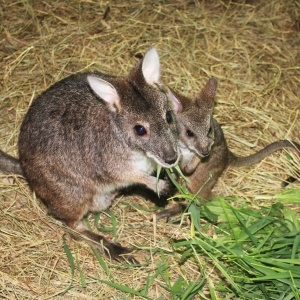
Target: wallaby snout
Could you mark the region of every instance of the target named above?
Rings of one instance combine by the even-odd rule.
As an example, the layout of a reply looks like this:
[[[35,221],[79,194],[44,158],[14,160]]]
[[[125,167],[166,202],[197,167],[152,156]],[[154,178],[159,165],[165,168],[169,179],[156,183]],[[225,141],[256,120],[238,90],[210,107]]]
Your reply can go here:
[[[178,155],[177,153],[171,158],[172,157],[168,157],[164,159],[165,163],[171,166],[173,166],[177,163],[178,159]]]
[[[172,150],[169,149],[162,152],[166,154],[164,154],[161,156],[154,156],[152,153],[148,152],[147,155],[151,158],[152,158],[160,165],[166,168],[170,168],[175,166],[178,162],[179,160],[179,156],[178,151],[174,149]]]
[[[200,153],[199,151],[200,156],[205,157],[209,156],[210,152],[208,148],[203,148],[205,149],[201,149]]]
[[[209,156],[210,153],[213,145],[214,144],[214,140],[206,138],[207,139],[201,138],[203,139],[198,139],[200,140],[195,142],[197,143],[193,146],[195,147],[194,150],[198,156],[199,155],[201,157],[205,157]]]
[[[162,129],[160,132],[156,132],[156,136],[157,135],[154,139],[154,141],[157,153],[157,159],[155,159],[158,163],[162,165],[163,167],[168,168],[172,167],[176,165],[179,159],[179,154],[178,143],[177,134],[173,133],[171,136],[169,130],[166,132],[165,137],[161,136],[162,132]],[[169,128],[171,132],[175,130],[176,130],[175,124],[173,124],[173,126]],[[164,142],[159,145],[157,140],[158,138],[164,140]]]

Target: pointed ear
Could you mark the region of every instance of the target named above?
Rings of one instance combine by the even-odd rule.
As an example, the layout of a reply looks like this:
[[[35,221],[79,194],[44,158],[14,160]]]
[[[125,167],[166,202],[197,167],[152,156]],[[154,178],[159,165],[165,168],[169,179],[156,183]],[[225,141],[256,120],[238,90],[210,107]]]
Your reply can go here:
[[[120,99],[119,95],[113,85],[106,81],[96,76],[92,75],[87,75],[87,80],[91,88],[94,92],[97,95],[103,100],[107,103],[112,111],[115,111],[120,109]]]
[[[181,101],[180,101],[177,96],[176,98],[174,91],[170,88],[168,86],[168,94],[169,98],[171,101],[173,109],[175,113],[176,114],[182,112],[182,108],[183,109]]]
[[[217,92],[218,81],[217,80],[215,77],[213,77],[209,79],[205,86],[200,93],[196,98],[196,103],[200,106],[206,105],[207,107],[212,109],[214,106],[214,102]]]
[[[154,47],[151,47],[146,53],[143,59],[142,64],[142,73],[146,82],[151,85],[157,83],[159,83],[160,73],[160,65],[158,53]]]

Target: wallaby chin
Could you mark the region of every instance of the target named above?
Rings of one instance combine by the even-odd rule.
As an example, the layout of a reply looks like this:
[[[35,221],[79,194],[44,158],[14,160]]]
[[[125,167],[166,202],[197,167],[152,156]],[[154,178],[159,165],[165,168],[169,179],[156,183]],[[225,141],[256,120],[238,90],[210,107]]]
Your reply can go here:
[[[174,156],[173,158],[167,159],[163,159],[154,155],[153,154],[148,152],[147,155],[148,157],[152,159],[159,165],[165,168],[171,168],[177,165],[179,161],[179,155]]]

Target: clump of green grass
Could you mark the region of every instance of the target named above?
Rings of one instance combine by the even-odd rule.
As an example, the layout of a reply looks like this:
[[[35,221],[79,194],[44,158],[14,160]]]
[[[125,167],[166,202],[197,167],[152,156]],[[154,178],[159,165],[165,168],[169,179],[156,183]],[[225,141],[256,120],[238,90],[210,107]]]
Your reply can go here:
[[[214,225],[215,233],[214,238],[199,229],[195,229],[195,236],[188,237],[183,241],[173,241],[174,250],[181,253],[181,264],[188,259],[198,261],[200,256],[220,271],[220,282],[214,287],[223,296],[244,299],[300,299],[300,223],[294,211],[285,207],[281,203],[277,203],[268,208],[262,207],[258,209],[253,209],[247,206],[236,208],[223,198],[217,198],[205,205],[206,209],[200,208],[203,217],[210,219],[206,212],[208,209],[213,215],[218,217],[218,223]],[[191,224],[198,224],[196,220]],[[191,219],[195,217],[190,214]]]
[[[220,281],[215,288],[222,296],[244,299],[300,299],[300,222],[294,210],[286,207],[279,202],[267,207],[262,206],[258,209],[254,209],[245,203],[240,209],[232,205],[226,199],[219,197],[207,203],[203,204],[197,195],[190,195],[185,188],[173,180],[173,182],[181,193],[178,197],[188,199],[187,211],[191,220],[191,234],[183,241],[174,241],[173,246],[175,251],[181,253],[180,264],[189,259],[200,261],[200,257],[220,271]],[[283,202],[300,204],[300,189],[289,189],[271,197]],[[208,220],[204,227],[209,224],[213,225],[215,233],[214,237],[205,233],[205,229],[200,226],[200,217]],[[230,199],[240,203],[243,199]],[[202,262],[199,268],[204,267]]]
[[[179,269],[186,261],[193,261],[195,267],[200,270],[197,280],[190,280],[188,275],[182,270],[176,281],[171,280],[172,267],[166,259],[166,255],[170,255],[170,251],[156,248],[151,250],[161,258],[156,262],[155,272],[149,274],[143,287],[136,290],[123,284],[118,283],[111,275],[104,259],[94,251],[99,263],[107,275],[108,279],[92,278],[130,296],[122,299],[132,299],[129,297],[136,296],[145,299],[154,299],[149,296],[150,287],[157,282],[169,293],[171,299],[192,299],[197,295],[203,299],[280,299],[284,300],[295,299],[300,299],[300,222],[294,210],[286,207],[279,202],[267,207],[252,208],[242,199],[233,198],[229,199],[218,197],[204,204],[198,196],[189,194],[185,188],[174,181],[180,193],[177,197],[188,199],[187,211],[179,218],[190,217],[191,231],[186,234],[184,239],[172,241],[173,255],[177,260]],[[300,190],[295,189],[283,192],[272,197],[281,201],[295,203],[296,199],[300,202],[299,194]],[[64,247],[69,261],[73,278],[75,266],[79,269],[82,286],[86,286],[85,277],[77,261],[75,263],[71,253],[66,244]],[[215,269],[219,275],[217,282],[213,281],[208,274],[209,269]],[[117,220],[113,218],[113,229],[117,226]],[[128,265],[129,268],[134,268],[134,265]],[[164,299],[160,297],[155,299]]]

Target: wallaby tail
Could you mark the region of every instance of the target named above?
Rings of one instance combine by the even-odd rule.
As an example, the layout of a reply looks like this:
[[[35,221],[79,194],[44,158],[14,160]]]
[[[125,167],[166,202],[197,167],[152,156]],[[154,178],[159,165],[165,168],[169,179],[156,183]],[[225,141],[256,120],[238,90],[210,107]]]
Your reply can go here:
[[[0,151],[0,171],[6,173],[20,175],[24,176],[19,160],[5,153],[1,150]]]
[[[261,150],[251,155],[244,157],[239,157],[229,151],[229,165],[235,167],[251,166],[259,162],[265,158],[266,157],[278,150],[289,148],[293,149],[299,152],[300,155],[300,146],[299,144],[295,142],[291,142],[287,140],[283,140],[281,141],[277,141],[270,144]]]

